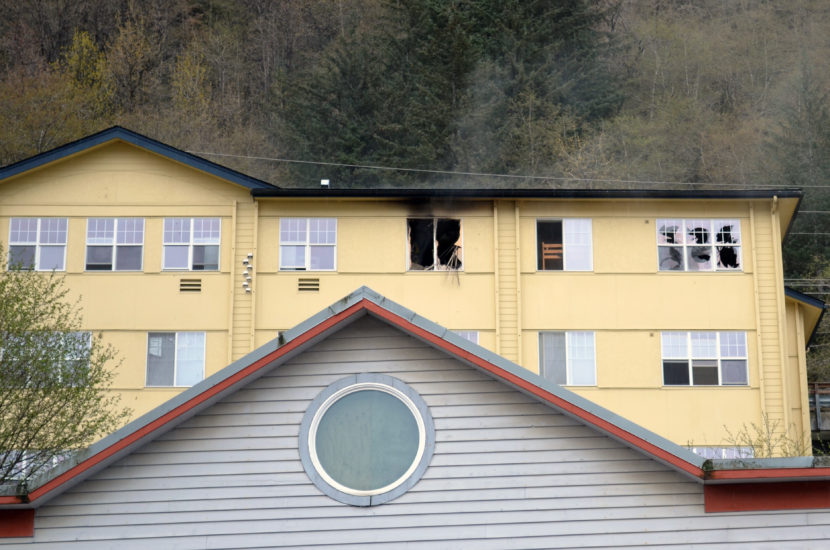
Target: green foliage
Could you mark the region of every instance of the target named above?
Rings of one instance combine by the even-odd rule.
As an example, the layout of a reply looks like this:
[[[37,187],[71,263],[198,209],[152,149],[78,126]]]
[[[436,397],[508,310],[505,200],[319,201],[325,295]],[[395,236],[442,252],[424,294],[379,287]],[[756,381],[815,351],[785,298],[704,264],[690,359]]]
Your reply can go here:
[[[514,172],[547,166],[573,148],[584,125],[614,113],[620,99],[610,72],[598,60],[607,49],[605,37],[598,29],[602,11],[584,2],[469,0],[449,3],[426,1],[389,4],[379,26],[336,39],[320,63],[294,79],[282,98],[286,107],[280,111],[283,138],[293,157],[354,164],[367,163],[414,168]],[[333,177],[340,184],[411,180],[410,175],[352,170],[338,170]],[[302,168],[295,173],[308,181],[336,171]]]
[[[779,420],[770,420],[768,413],[763,413],[761,424],[752,423],[748,425],[744,424],[735,432],[730,431],[728,427],[724,426],[728,435],[726,440],[728,445],[740,447],[752,447],[755,458],[762,458],[808,456],[812,455],[812,449],[809,437],[801,437],[793,436],[781,428]]]
[[[93,337],[80,331],[81,324],[78,305],[67,300],[67,294],[62,275],[11,269],[0,272],[0,420],[0,483],[25,482],[74,451],[119,428],[131,411],[118,407],[119,395],[107,391],[117,366],[115,350],[101,341],[100,336]]]
[[[48,68],[33,73],[21,68],[7,73],[0,78],[0,166],[53,148],[100,129],[102,122],[96,115],[99,111],[94,94],[87,90],[81,90],[69,76]]]

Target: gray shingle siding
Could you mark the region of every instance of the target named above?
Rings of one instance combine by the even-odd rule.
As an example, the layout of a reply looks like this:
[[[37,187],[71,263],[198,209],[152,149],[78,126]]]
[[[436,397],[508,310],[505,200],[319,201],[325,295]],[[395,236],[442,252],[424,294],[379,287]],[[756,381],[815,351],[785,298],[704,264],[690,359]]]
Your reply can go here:
[[[314,548],[327,547],[463,548],[670,547],[698,544],[712,547],[783,548],[817,547],[830,536],[830,511],[704,514],[702,486],[656,462],[368,316],[331,337],[41,507],[36,511],[36,546],[68,548]],[[320,391],[341,377],[360,372],[382,372],[398,378],[415,388],[429,405],[436,427],[435,455],[421,481],[400,498],[376,507],[362,508],[341,504],[322,494],[308,479],[299,460],[297,437],[300,421],[309,403]],[[29,547],[24,540],[6,540],[13,547]]]

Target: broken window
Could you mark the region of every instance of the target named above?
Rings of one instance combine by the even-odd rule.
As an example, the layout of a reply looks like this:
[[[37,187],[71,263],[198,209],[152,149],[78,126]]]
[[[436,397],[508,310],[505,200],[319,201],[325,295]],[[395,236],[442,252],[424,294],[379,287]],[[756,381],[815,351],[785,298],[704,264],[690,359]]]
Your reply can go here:
[[[592,223],[590,219],[569,218],[562,220],[537,220],[537,269],[541,271],[546,270],[592,271]]]
[[[688,332],[666,331],[661,334],[664,385],[748,385],[746,336],[744,332]]]
[[[741,269],[741,253],[740,224],[738,220],[683,219],[657,219],[658,262],[660,271],[720,271]]]
[[[461,224],[460,219],[438,218],[413,218],[407,220],[409,248],[409,270],[458,270],[462,269]]]

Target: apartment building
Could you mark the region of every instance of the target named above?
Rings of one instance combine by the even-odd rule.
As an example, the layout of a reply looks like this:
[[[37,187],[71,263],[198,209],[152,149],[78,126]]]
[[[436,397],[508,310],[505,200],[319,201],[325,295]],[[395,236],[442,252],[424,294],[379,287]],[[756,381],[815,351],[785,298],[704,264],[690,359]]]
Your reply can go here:
[[[791,440],[809,442],[809,412],[806,394],[806,347],[823,311],[823,303],[783,287],[782,242],[802,199],[799,190],[710,191],[706,190],[468,189],[340,189],[332,187],[283,188],[250,177],[121,128],[112,128],[0,170],[0,238],[10,261],[39,271],[63,271],[72,293],[81,297],[85,327],[102,334],[123,356],[113,388],[138,417],[364,285],[488,349],[676,443],[691,446],[705,456],[731,458],[745,453],[728,434],[767,422]]]

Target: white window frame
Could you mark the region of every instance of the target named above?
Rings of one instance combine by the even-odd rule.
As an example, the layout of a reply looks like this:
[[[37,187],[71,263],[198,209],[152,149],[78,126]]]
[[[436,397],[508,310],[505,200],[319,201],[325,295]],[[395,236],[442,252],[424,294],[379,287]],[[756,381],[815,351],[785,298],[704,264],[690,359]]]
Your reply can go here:
[[[479,345],[479,331],[475,330],[455,330],[451,332],[453,332],[457,335],[475,344]]]
[[[708,459],[737,459],[754,458],[755,453],[753,446],[692,446],[689,450],[702,457]]]
[[[537,218],[535,227],[536,235],[536,269],[540,272],[579,271],[589,272],[593,271],[593,241],[592,218]],[[555,223],[559,221],[562,225],[562,243],[550,243],[562,245],[563,269],[539,269],[540,264],[544,267],[540,257],[541,251],[541,246],[539,234],[539,223]],[[581,249],[587,249],[586,263],[575,262],[576,250]]]
[[[145,387],[191,387],[197,383],[205,379],[206,344],[207,336],[205,331],[151,331],[147,333],[147,340],[145,372]],[[173,385],[151,385],[149,379],[150,375],[149,371],[150,367],[150,351],[151,335],[155,334],[174,335],[173,360]],[[189,385],[176,383],[179,376],[179,350],[180,335],[184,334],[197,334],[201,335],[202,342],[201,351],[201,373],[199,380]]]
[[[464,225],[462,217],[440,216],[427,217],[412,216],[406,218],[407,243],[406,256],[406,268],[408,272],[425,272],[448,271],[464,271]],[[424,266],[424,269],[412,269],[412,245],[409,220],[430,220],[433,222],[432,248],[433,264],[430,266]],[[458,221],[459,225],[459,236],[456,242],[457,250],[461,252],[458,259],[461,263],[461,267],[452,267],[446,264],[439,264],[436,260],[438,256],[437,226],[440,220],[449,220]]]
[[[210,272],[221,270],[221,244],[222,222],[221,217],[195,217],[191,218],[183,217],[166,217],[163,222],[163,250],[162,269],[165,271],[187,271]],[[217,246],[217,265],[216,269],[194,269],[193,256],[194,248],[198,246]],[[188,241],[168,241],[166,235],[166,227],[168,220],[189,220]],[[197,220],[209,220],[218,222],[218,235],[215,239],[195,241],[194,233],[194,225]],[[168,247],[179,247],[184,246],[188,246],[188,252],[187,267],[167,267],[168,255]]]
[[[741,227],[740,219],[734,218],[662,218],[656,219],[657,257],[657,269],[661,272],[743,272],[743,265]],[[698,268],[690,269],[689,258],[691,249],[701,249],[708,248],[711,266],[703,269]],[[671,269],[665,267],[667,258],[661,259],[660,253],[661,249],[672,249],[680,251],[682,263],[682,269]],[[709,243],[701,244],[690,242],[690,226],[706,224],[709,232]],[[736,254],[738,267],[720,267],[718,251],[722,248],[731,248]],[[730,224],[734,229],[729,232],[730,238],[737,238],[737,242],[726,243],[716,241],[719,234],[715,229],[719,224],[721,228]],[[667,233],[664,228],[670,224],[680,224],[680,230],[672,233],[674,239],[679,238],[681,242],[668,242]]]
[[[661,368],[663,379],[663,387],[749,387],[749,368],[747,340],[745,331],[662,331],[661,336]],[[694,384],[694,360],[703,361],[715,361],[717,366],[718,380],[717,384]],[[688,370],[689,384],[666,384],[665,365],[666,360],[677,362],[686,361]],[[744,361],[744,383],[723,383],[723,361]],[[695,356],[693,349],[693,335],[711,334],[715,335],[714,353],[704,356]],[[721,340],[726,335],[740,335],[742,340],[740,344],[743,348],[743,354],[722,354]],[[665,344],[666,340],[664,334],[685,335],[685,355],[677,353],[667,353]]]
[[[129,272],[139,272],[143,271],[143,254],[144,242],[145,220],[141,218],[87,218],[86,243],[85,270],[93,272],[99,271],[104,272],[122,271]],[[112,248],[112,260],[110,269],[90,269],[88,254],[90,247],[95,248]],[[133,269],[118,269],[118,249],[126,247],[139,248],[140,252],[139,256],[140,260],[138,268]],[[97,242],[90,242],[90,221],[100,221],[113,220],[113,228],[112,235],[108,242],[100,242],[105,238],[101,237],[94,239]],[[119,229],[128,222],[134,222],[141,221],[141,241],[136,243],[128,242],[119,242]]]
[[[337,239],[338,227],[337,218],[325,217],[284,217],[280,219],[279,240],[279,271],[330,271],[332,272],[337,270]],[[316,220],[322,220],[334,223],[334,243],[311,243],[311,223]],[[315,247],[326,247],[332,249],[333,260],[333,264],[332,268],[311,268],[311,249]],[[302,266],[298,265],[286,265],[284,262],[288,255],[283,253],[283,248],[288,246],[297,247],[304,246],[304,263]],[[305,221],[304,239],[300,240],[289,240],[283,228],[283,222],[300,222]]]
[[[66,267],[66,252],[68,236],[68,218],[53,218],[47,217],[41,218],[19,217],[10,218],[9,235],[8,267],[14,267],[11,263],[11,249],[14,247],[34,247],[34,264],[24,269],[32,269],[36,271],[51,271],[54,269],[46,269],[41,266],[41,256],[44,249],[49,248],[62,248],[63,253],[60,267],[55,267],[54,271],[65,271]],[[13,227],[16,220],[36,220],[35,236],[35,240],[13,240]],[[44,222],[48,220],[63,224],[63,242],[42,242],[44,235]]]
[[[538,338],[539,362],[539,375],[547,379],[553,381],[553,377],[548,375],[544,353],[544,345],[543,340],[545,335],[550,334],[565,334],[565,346],[566,386],[576,386],[593,387],[597,385],[596,366],[596,340],[594,331],[540,331]],[[591,370],[592,382],[578,384],[574,383],[574,365],[577,353],[577,338],[581,336],[590,336]]]

